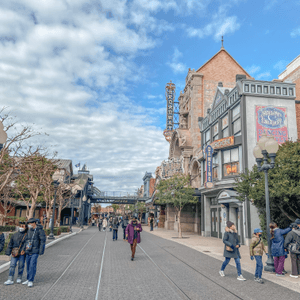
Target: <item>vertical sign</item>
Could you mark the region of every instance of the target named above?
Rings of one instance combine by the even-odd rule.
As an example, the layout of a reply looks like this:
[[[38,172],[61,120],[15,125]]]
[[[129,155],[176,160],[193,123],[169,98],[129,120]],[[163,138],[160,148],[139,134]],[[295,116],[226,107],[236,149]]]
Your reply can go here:
[[[213,164],[213,148],[209,145],[205,148],[206,158],[206,182],[205,186],[208,188],[212,188],[213,186],[213,178],[212,174]]]
[[[175,90],[175,84],[170,81],[166,86],[166,91],[167,109],[167,114],[166,129],[169,130],[173,130],[173,124],[174,108]]]
[[[255,110],[256,122],[256,129],[257,141],[259,140],[264,132],[268,135],[273,135],[276,141],[280,144],[284,143],[288,139],[287,116],[287,109],[284,107],[262,106],[256,106]]]

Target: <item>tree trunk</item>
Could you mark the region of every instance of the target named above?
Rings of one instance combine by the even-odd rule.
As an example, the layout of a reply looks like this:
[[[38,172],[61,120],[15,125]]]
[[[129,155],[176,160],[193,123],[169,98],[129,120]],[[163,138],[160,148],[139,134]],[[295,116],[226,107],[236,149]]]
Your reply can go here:
[[[178,212],[178,237],[181,238],[182,238],[181,222],[181,208]]]
[[[31,206],[28,210],[27,208],[27,219],[30,220],[28,219],[33,218],[33,216],[35,209],[36,205],[33,201],[32,203]]]

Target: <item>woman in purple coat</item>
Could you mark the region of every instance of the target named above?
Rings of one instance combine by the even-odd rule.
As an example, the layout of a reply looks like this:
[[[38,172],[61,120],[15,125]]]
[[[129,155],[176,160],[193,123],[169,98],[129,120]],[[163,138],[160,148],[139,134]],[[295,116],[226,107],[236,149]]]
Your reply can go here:
[[[140,232],[142,232],[142,227],[140,223],[137,219],[137,217],[135,214],[133,217],[133,220],[130,221],[126,228],[126,236],[130,245],[132,254],[131,259],[133,262],[136,249],[137,243],[140,243],[141,239],[140,238]]]

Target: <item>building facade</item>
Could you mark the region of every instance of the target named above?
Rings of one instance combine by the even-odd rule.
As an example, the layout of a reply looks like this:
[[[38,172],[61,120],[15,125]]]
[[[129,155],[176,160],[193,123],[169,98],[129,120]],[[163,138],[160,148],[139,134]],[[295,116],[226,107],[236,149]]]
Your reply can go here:
[[[260,226],[257,210],[251,203],[250,198],[242,202],[237,199],[237,193],[234,189],[236,181],[240,174],[248,169],[251,170],[255,163],[255,159],[252,153],[256,143],[264,132],[275,137],[279,144],[283,143],[288,139],[297,140],[298,134],[297,129],[295,92],[296,92],[295,84],[291,83],[275,81],[260,81],[249,79],[242,75],[237,75],[236,87],[230,88],[217,87],[212,108],[208,112],[205,118],[198,120],[201,134],[201,148],[198,152],[197,159],[200,163],[200,185],[199,190],[201,194],[201,235],[222,238],[225,231],[226,223],[229,219],[236,224],[241,242],[247,244],[250,239],[254,228]],[[211,157],[208,150],[212,146]]]

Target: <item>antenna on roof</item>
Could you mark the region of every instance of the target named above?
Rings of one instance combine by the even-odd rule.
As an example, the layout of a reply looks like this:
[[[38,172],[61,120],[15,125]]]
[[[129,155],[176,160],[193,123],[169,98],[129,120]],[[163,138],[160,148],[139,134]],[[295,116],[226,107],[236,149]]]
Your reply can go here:
[[[221,49],[225,49],[224,48],[223,44],[224,40],[222,35],[222,41],[221,39],[222,44]]]

